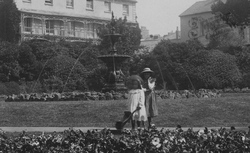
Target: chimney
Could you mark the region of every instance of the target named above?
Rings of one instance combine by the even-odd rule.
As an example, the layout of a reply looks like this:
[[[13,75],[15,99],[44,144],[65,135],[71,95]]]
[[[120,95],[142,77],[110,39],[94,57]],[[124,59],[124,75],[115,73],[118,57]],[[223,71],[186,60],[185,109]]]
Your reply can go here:
[[[176,34],[176,39],[179,39],[179,32],[178,27],[177,25]]]

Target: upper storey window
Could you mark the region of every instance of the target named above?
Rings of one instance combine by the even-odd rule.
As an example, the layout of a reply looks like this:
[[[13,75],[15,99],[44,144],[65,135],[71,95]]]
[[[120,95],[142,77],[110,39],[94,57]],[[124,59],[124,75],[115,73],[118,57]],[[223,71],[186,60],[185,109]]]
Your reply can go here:
[[[74,0],[66,0],[66,6],[70,8],[73,8],[74,6]]]
[[[31,3],[31,0],[23,0],[23,2]]]
[[[129,6],[125,4],[123,4],[123,15],[129,15]]]
[[[45,4],[48,5],[53,5],[53,0],[45,0]]]
[[[89,9],[93,10],[93,0],[87,0],[86,6],[88,10]]]
[[[111,2],[105,2],[107,1],[104,2],[105,6],[105,12],[111,12]]]

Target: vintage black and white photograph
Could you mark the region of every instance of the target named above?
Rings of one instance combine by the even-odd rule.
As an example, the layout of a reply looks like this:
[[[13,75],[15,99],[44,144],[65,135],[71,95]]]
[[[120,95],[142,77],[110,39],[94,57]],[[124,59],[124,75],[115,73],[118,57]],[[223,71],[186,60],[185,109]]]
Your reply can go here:
[[[250,153],[250,0],[0,0],[0,153]]]

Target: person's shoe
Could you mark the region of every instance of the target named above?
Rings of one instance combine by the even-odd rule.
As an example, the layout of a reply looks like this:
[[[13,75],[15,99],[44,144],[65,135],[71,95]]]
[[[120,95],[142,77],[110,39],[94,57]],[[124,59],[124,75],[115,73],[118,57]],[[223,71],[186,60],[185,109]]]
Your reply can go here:
[[[148,131],[149,130],[152,128],[151,123],[148,127]]]

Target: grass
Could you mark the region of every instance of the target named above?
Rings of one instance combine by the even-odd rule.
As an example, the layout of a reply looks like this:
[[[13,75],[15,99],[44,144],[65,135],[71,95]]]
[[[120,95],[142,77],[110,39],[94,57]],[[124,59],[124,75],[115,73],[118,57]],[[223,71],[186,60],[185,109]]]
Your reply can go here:
[[[127,106],[126,100],[115,100],[113,101],[80,101],[58,102],[0,102],[0,127],[9,126],[20,127],[24,126],[33,127],[91,127],[114,127],[115,122],[122,119],[124,110],[126,110]],[[236,94],[223,94],[223,96],[219,98],[197,99],[177,99],[173,100],[169,99],[162,100],[158,99],[159,116],[153,118],[153,122],[159,127],[175,127],[178,123],[184,127],[201,127],[208,126],[206,127],[223,126],[248,126],[250,122],[250,94],[238,93]]]

